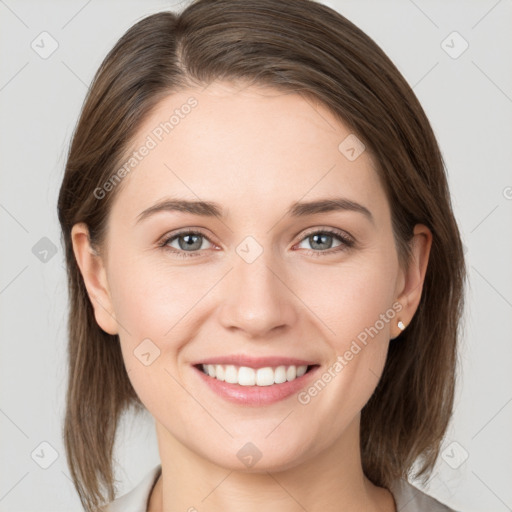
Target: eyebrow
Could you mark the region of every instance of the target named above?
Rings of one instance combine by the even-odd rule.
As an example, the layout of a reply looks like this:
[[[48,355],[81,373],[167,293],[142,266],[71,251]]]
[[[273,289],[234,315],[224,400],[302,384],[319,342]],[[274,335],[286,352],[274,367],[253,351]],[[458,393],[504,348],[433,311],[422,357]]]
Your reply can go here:
[[[341,197],[314,200],[306,202],[297,202],[293,203],[285,214],[294,217],[303,217],[316,214],[337,211],[354,211],[362,214],[373,224],[375,223],[373,215],[368,208],[354,201]],[[225,215],[221,206],[217,203],[206,201],[194,201],[169,198],[165,198],[141,212],[137,217],[136,224],[147,218],[159,212],[165,211],[172,212],[177,211],[207,217],[215,217],[224,218]]]

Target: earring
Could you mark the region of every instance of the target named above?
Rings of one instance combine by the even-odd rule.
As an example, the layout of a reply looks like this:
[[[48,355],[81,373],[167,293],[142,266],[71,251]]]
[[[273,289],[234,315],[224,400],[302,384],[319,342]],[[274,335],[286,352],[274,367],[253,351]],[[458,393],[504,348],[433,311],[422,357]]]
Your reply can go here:
[[[405,328],[405,327],[404,323],[400,320],[397,325],[398,325],[398,327],[402,332]]]

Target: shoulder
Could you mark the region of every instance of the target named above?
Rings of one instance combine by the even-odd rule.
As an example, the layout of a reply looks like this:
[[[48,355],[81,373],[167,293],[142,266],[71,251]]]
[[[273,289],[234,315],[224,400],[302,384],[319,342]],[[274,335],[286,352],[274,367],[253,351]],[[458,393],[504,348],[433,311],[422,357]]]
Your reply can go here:
[[[161,472],[161,465],[159,464],[150,471],[138,485],[129,492],[111,502],[101,509],[99,510],[102,512],[146,512],[151,491]]]
[[[457,512],[417,488],[404,479],[395,479],[389,487],[390,492],[393,494],[398,512]]]

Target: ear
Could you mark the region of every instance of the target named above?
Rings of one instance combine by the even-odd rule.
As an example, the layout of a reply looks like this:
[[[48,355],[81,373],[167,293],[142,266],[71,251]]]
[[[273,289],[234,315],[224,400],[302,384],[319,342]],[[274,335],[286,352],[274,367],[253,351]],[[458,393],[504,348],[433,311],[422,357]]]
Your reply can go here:
[[[398,328],[397,323],[400,319],[406,327],[411,321],[420,303],[426,271],[427,269],[432,241],[432,234],[428,227],[422,224],[417,224],[414,228],[413,233],[413,237],[410,242],[411,250],[411,256],[408,268],[403,270],[396,300],[402,304],[402,310],[397,315],[396,321],[391,330],[391,339],[396,338],[402,331]]]
[[[113,335],[118,333],[118,325],[115,316],[104,263],[100,255],[90,246],[88,226],[84,223],[78,223],[73,226],[71,233],[74,254],[85,284],[89,298],[93,306],[96,320],[99,326],[106,332]]]

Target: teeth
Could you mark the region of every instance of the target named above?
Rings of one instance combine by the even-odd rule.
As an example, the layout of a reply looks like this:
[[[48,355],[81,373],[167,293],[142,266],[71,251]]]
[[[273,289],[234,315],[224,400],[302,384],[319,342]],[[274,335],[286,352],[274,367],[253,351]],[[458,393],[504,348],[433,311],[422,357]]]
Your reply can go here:
[[[233,365],[204,365],[203,363],[202,368],[204,373],[218,380],[234,384],[238,384],[244,386],[268,386],[294,380],[299,377],[305,374],[307,370],[307,365],[297,366],[280,366],[275,368],[269,367],[260,368],[256,370],[249,367],[237,367]]]

